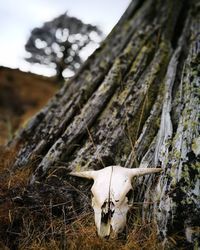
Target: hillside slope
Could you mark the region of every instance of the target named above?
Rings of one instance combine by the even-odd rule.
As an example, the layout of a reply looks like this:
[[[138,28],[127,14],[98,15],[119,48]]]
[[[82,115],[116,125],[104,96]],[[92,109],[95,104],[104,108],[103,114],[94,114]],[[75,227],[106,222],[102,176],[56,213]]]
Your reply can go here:
[[[28,119],[46,104],[47,102],[53,95],[58,88],[53,78],[50,78],[33,74],[31,73],[23,72],[18,69],[12,69],[4,67],[0,67],[0,145],[5,144],[7,140],[11,139],[15,131]]]

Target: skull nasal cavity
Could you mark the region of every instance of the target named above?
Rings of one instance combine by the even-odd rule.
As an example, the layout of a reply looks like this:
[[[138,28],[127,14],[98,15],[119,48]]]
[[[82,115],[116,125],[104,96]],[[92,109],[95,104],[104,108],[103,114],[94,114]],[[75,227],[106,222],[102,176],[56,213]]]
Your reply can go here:
[[[110,220],[113,215],[114,211],[114,203],[112,202],[106,202],[108,201],[104,202],[104,203],[101,208],[102,209],[101,216],[101,223],[107,224],[109,220]]]

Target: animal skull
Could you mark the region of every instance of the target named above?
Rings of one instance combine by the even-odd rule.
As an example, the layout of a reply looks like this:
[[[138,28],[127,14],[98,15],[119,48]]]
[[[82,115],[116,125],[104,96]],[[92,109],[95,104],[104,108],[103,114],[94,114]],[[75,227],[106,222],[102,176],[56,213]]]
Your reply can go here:
[[[92,206],[94,210],[95,216],[95,222],[98,234],[101,238],[110,236],[111,232],[115,237],[118,233],[122,232],[126,224],[127,213],[131,205],[130,203],[129,196],[133,189],[131,184],[133,177],[140,176],[148,174],[160,172],[162,170],[159,168],[133,168],[135,169],[124,168],[120,166],[110,166],[103,169],[96,171],[72,172],[71,175],[95,180],[91,189],[92,195]]]

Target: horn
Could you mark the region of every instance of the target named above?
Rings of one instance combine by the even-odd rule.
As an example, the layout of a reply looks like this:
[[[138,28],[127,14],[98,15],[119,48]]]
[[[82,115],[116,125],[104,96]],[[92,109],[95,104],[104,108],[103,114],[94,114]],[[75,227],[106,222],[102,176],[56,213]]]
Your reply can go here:
[[[94,180],[97,176],[97,171],[84,171],[82,172],[71,172],[70,175],[79,177],[83,178],[92,179]]]
[[[128,176],[131,178],[139,176],[142,176],[148,174],[158,173],[162,171],[162,169],[160,168],[135,168],[133,169],[127,169]]]

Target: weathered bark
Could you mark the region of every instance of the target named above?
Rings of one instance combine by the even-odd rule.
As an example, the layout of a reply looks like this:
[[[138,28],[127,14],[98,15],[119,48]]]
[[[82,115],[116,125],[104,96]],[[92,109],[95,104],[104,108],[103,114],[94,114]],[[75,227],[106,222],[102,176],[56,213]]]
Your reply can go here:
[[[54,97],[44,109],[39,112],[19,134],[11,145],[21,145],[12,169],[27,167],[31,164],[35,169],[31,179],[31,184],[43,181],[44,183],[52,177],[62,179],[62,185],[67,185],[65,181],[67,171],[78,169],[98,169],[113,164],[129,167],[145,166],[150,167],[161,166],[164,171],[158,180],[151,178],[138,179],[137,183],[139,187],[136,199],[145,201],[143,209],[143,217],[153,217],[157,220],[160,233],[165,237],[176,229],[186,232],[187,240],[193,244],[197,244],[194,227],[199,227],[199,181],[200,127],[199,123],[200,105],[200,7],[197,1],[186,1],[177,0],[155,1],[151,0],[141,1],[137,0],[132,2],[123,16],[111,33],[96,52],[90,57],[79,71]]]

